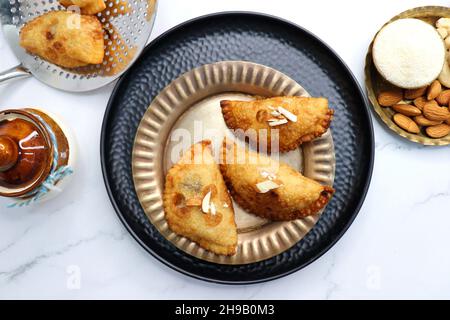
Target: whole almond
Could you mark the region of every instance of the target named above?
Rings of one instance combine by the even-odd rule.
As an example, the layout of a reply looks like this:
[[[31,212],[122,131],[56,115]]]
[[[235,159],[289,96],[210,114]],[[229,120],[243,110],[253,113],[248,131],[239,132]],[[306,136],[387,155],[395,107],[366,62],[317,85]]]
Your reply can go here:
[[[436,100],[440,105],[444,106],[449,105],[450,97],[450,89],[449,89],[441,92],[436,99]]]
[[[426,132],[430,137],[435,138],[441,138],[446,136],[450,134],[450,125],[445,124],[441,124],[439,125],[433,126],[426,128]]]
[[[450,112],[448,108],[447,107],[443,107],[437,106],[432,103],[429,103],[424,106],[423,110],[423,114],[427,119],[437,121],[444,121],[450,118]]]
[[[398,113],[393,116],[393,118],[394,122],[401,128],[411,133],[419,133],[420,130],[418,125],[410,118],[402,114]]]
[[[442,86],[440,82],[437,80],[436,80],[432,82],[432,84],[428,87],[427,94],[427,100],[432,100],[436,98],[440,94],[442,90]]]
[[[413,100],[422,96],[424,96],[427,91],[427,86],[424,87],[416,89],[411,89],[405,90],[405,91],[404,95],[405,99]]]
[[[381,106],[386,107],[390,107],[394,105],[399,103],[403,98],[403,91],[400,89],[394,89],[392,90],[384,91],[379,94],[378,97],[378,102]]]
[[[392,105],[392,109],[397,112],[407,116],[417,116],[422,114],[421,110],[418,108],[409,104],[397,104],[393,106]]]
[[[433,121],[428,119],[421,115],[413,118],[416,123],[420,126],[431,126],[438,125],[442,123],[442,121]]]
[[[421,110],[423,110],[423,107],[428,103],[432,103],[436,105],[436,106],[440,106],[439,105],[435,100],[428,101],[425,97],[419,97],[414,100],[414,105]]]

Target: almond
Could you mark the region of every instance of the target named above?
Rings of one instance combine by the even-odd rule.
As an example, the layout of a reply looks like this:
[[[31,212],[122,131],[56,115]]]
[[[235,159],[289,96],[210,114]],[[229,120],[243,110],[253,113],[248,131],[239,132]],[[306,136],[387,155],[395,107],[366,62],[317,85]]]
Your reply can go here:
[[[392,105],[392,109],[397,112],[407,116],[417,116],[422,114],[421,110],[418,108],[409,104],[397,104],[393,106]]]
[[[393,119],[396,124],[401,128],[411,133],[419,133],[420,130],[417,124],[411,119],[403,114],[398,113],[394,115]]]
[[[286,119],[269,119],[268,122],[269,126],[272,127],[279,126],[285,124],[287,124],[289,121]]]
[[[444,121],[450,118],[450,112],[448,108],[447,107],[443,107],[437,106],[432,103],[429,103],[425,105],[423,109],[423,113],[426,118],[430,120],[439,121]]]
[[[427,90],[427,86],[424,87],[416,89],[411,89],[405,90],[405,91],[404,95],[405,99],[413,100],[422,96],[424,96]]]
[[[438,29],[437,27],[437,31],[442,38],[443,39],[445,39],[448,35],[448,31],[447,29],[443,27],[439,27]]]
[[[441,17],[443,18],[439,18],[436,22],[436,27],[438,28],[442,28],[449,29],[450,27],[450,18],[449,18]]]
[[[292,122],[297,122],[298,118],[298,117],[289,111],[284,108],[280,106],[277,109],[278,113],[279,113],[287,119]]]
[[[434,80],[430,86],[428,87],[427,94],[427,100],[432,100],[436,98],[440,94],[442,90],[442,86],[440,82],[438,80]]]
[[[399,103],[403,98],[403,91],[400,89],[394,89],[392,90],[384,91],[379,94],[378,97],[378,101],[381,106],[386,107],[390,107],[394,105]]]
[[[444,105],[449,105],[450,97],[450,89],[442,91],[436,99],[437,102],[441,105],[446,106]]]
[[[439,76],[439,81],[440,81],[442,85],[447,86],[445,87],[450,88],[450,54],[447,50],[447,60],[444,64],[444,66]]]
[[[426,128],[426,133],[432,138],[441,138],[446,136],[450,134],[450,125],[445,124],[441,124],[439,125],[433,126]]]
[[[446,48],[450,48],[450,37],[446,37],[444,41]]]
[[[440,106],[439,105],[435,100],[428,101],[425,97],[420,97],[414,100],[414,105],[421,110],[423,110],[423,107],[428,103],[432,103],[436,105],[436,106]]]
[[[431,126],[438,125],[442,123],[442,121],[433,121],[428,119],[421,115],[419,116],[414,117],[414,121],[420,126]]]
[[[202,201],[201,207],[204,214],[205,212],[205,214],[209,213],[210,209],[211,196],[212,192],[210,190],[205,196]]]
[[[256,185],[259,191],[259,193],[266,193],[272,190],[276,189],[280,187],[280,185],[275,182],[270,180],[266,180],[257,184]]]

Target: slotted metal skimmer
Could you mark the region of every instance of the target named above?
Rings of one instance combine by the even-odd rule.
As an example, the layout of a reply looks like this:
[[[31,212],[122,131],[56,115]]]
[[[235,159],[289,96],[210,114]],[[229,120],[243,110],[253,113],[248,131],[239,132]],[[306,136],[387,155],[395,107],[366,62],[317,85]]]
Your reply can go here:
[[[41,81],[51,86],[65,91],[80,92],[93,90],[103,86],[113,81],[126,71],[139,55],[145,46],[152,30],[157,8],[157,0],[105,0],[107,8],[97,15],[104,28],[105,57],[103,63],[72,69],[68,69],[57,66],[27,52],[19,44],[19,32],[23,25],[29,21],[47,12],[54,10],[67,10],[56,0],[0,0],[0,20],[5,38],[21,63],[22,64],[4,72],[0,73],[0,84],[10,80],[32,75]]]

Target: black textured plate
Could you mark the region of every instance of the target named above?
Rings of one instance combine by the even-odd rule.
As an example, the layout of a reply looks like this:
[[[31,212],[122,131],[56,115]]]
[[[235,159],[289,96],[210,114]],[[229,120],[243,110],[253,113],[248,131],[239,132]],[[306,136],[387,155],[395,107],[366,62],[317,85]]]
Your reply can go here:
[[[356,216],[363,202],[369,185],[373,167],[374,151],[373,129],[366,100],[356,80],[341,59],[325,44],[309,32],[291,23],[274,17],[252,13],[221,13],[198,18],[178,26],[162,35],[151,43],[129,71],[124,75],[116,86],[110,99],[103,123],[101,143],[102,168],[106,187],[115,210],[126,227],[133,236],[148,252],[167,265],[181,272],[199,279],[228,284],[247,284],[275,279],[301,269],[322,255],[342,236]],[[304,87],[311,95],[327,97],[336,113],[332,128],[336,152],[336,175],[335,182],[336,194],[311,232],[292,248],[273,258],[253,264],[233,266],[220,265],[200,260],[178,249],[163,237],[151,223],[142,209],[134,189],[131,167],[131,156],[136,130],[144,113],[155,96],[171,82],[182,74],[198,66],[224,60],[247,60],[272,67],[290,76]]]

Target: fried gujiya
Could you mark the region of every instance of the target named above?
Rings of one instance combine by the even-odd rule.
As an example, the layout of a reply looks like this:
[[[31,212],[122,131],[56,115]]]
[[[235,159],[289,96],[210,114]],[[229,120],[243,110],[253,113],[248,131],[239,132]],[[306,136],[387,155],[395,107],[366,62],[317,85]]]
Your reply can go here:
[[[166,177],[165,188],[163,198],[166,219],[170,228],[174,232],[195,242],[205,249],[220,255],[235,255],[237,246],[237,230],[232,202],[219,168],[212,155],[210,141],[203,141],[194,145],[184,153],[179,162],[170,169]]]
[[[239,146],[233,141],[229,139],[225,139],[222,145],[220,167],[222,174],[234,200],[247,211],[261,217],[273,220],[293,220],[316,214],[327,205],[334,192],[333,188],[329,186],[324,186],[317,182],[304,176],[288,165],[271,158],[266,155],[255,153]]]
[[[276,137],[280,153],[293,150],[303,143],[310,141],[324,134],[328,129],[333,117],[334,111],[328,107],[328,100],[324,98],[294,97],[276,97],[272,98],[250,101],[231,101],[225,100],[221,102],[222,113],[226,124],[229,128],[235,130],[240,129],[246,132],[250,129],[257,134],[248,136],[257,144],[266,143],[266,147],[269,151],[274,149],[273,142]],[[268,135],[260,135],[263,129]],[[261,136],[268,140],[262,141]],[[277,133],[277,137],[273,136]]]
[[[106,8],[106,3],[102,0],[59,0],[59,1],[63,6],[67,8],[71,6],[76,6],[80,8],[82,14],[89,15],[93,15],[102,11]]]
[[[35,54],[48,61],[57,65],[68,68],[72,68],[102,63],[104,56],[104,43],[102,26],[96,17],[81,15],[72,12],[64,11],[51,11],[32,20],[23,26],[20,33],[20,45],[30,53]]]

